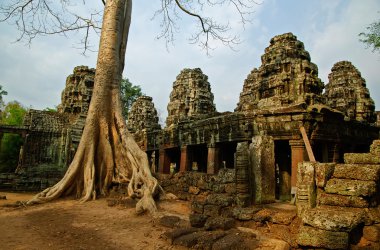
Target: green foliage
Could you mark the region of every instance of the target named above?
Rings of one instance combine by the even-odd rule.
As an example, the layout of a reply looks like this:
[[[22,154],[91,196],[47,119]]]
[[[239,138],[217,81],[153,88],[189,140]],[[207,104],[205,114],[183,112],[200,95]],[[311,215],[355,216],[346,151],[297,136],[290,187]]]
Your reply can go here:
[[[133,85],[127,78],[123,78],[121,82],[121,88],[120,93],[121,91],[122,110],[124,118],[127,119],[129,111],[134,101],[139,97],[143,95],[141,91],[141,87],[138,85]]]
[[[19,126],[23,124],[23,119],[27,111],[27,109],[20,103],[16,101],[15,101],[7,103],[7,104],[4,109],[4,110],[1,115],[1,122],[2,124]]]
[[[368,32],[369,33],[365,33],[363,32],[358,35],[362,38],[359,40],[368,46],[366,47],[372,47],[373,52],[374,51],[379,51],[380,53],[380,20],[376,21],[378,22],[374,22],[367,27],[366,29]]]
[[[3,102],[3,96],[8,94],[7,91],[3,90],[2,88],[3,88],[1,84],[0,87],[0,103],[2,106]]]
[[[9,134],[5,133],[1,141],[0,162],[0,172],[13,172],[16,168],[18,163],[19,153],[20,148],[23,142],[22,137],[17,134]],[[8,103],[5,107],[1,115],[1,123],[7,125],[11,125],[18,126],[22,125],[24,116],[27,112],[26,108],[16,101]]]

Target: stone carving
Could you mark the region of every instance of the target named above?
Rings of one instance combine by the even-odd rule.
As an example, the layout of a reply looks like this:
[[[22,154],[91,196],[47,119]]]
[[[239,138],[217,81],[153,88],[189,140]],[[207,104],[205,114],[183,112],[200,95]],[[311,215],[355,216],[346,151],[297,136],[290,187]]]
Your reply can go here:
[[[66,86],[62,93],[61,99],[61,103],[58,107],[58,112],[63,113],[73,113],[71,114],[87,113],[92,94],[92,91],[94,83],[95,69],[91,69],[86,66],[78,66],[74,68],[73,74],[69,75],[66,80]]]
[[[168,116],[166,122],[166,126],[168,127],[173,124],[175,124],[179,121],[188,118],[195,117],[201,115],[206,115],[210,116],[216,112],[214,101],[214,97],[211,91],[210,83],[208,81],[208,77],[198,68],[193,69],[185,69],[177,76],[176,80],[173,84],[173,89],[170,95],[170,101],[167,107],[168,111]]]
[[[371,99],[369,91],[366,87],[365,79],[361,75],[360,71],[349,61],[342,61],[335,64],[334,65],[329,76],[329,82],[326,86],[325,94],[327,101],[327,105],[344,113],[348,119],[372,123],[376,122],[375,105],[373,100]]]
[[[240,100],[235,111],[247,112],[256,109],[273,109],[280,108],[284,106],[302,103],[311,104],[324,102],[321,96],[324,85],[318,77],[318,69],[316,65],[311,62],[309,53],[306,51],[302,42],[298,41],[296,36],[291,33],[289,33],[273,37],[270,42],[270,46],[265,49],[265,54],[261,57],[262,65],[257,69],[253,69],[244,82],[243,90],[240,95]]]
[[[146,96],[142,96],[137,98],[137,99],[132,105],[131,109],[129,113],[127,124],[129,131],[136,131],[145,129],[149,130],[162,129],[158,123],[159,119],[156,110],[152,101],[152,97]]]

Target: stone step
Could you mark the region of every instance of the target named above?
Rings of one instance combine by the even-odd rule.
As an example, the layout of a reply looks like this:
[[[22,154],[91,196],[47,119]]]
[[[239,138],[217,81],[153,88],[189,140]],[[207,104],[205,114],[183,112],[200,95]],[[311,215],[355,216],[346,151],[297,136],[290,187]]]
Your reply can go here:
[[[361,196],[368,197],[373,196],[376,192],[377,191],[376,182],[372,181],[353,180],[332,178],[328,181],[326,185],[325,190],[326,193],[335,194],[354,196]]]
[[[337,164],[335,167],[334,173],[333,174],[333,178],[350,179],[356,180],[371,181],[375,181],[379,180],[380,176],[380,164],[373,165],[367,164]]]
[[[380,155],[369,153],[347,153],[345,154],[344,155],[344,162],[347,164],[380,164]]]

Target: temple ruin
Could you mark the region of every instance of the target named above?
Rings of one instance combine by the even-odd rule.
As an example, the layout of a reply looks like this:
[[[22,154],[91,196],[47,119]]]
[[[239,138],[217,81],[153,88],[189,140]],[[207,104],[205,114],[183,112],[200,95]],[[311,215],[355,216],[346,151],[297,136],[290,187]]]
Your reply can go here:
[[[208,78],[199,68],[182,70],[175,79],[167,108],[168,114],[165,127],[161,129],[152,97],[145,96],[138,98],[130,110],[127,125],[138,144],[147,153],[152,170],[166,191],[172,192],[182,199],[191,201],[192,213],[208,217],[217,216],[233,217],[238,220],[250,220],[255,217],[250,206],[285,201],[297,202],[298,215],[303,221],[298,244],[302,246],[332,248],[343,248],[347,246],[350,233],[357,225],[362,229],[380,223],[375,219],[370,220],[358,219],[348,208],[366,208],[378,211],[379,219],[379,145],[380,117],[360,72],[351,62],[344,61],[336,63],[332,68],[327,86],[318,78],[318,67],[313,62],[303,43],[292,32],[273,37],[261,58],[261,65],[250,72],[244,82],[235,112],[218,112],[215,107],[214,98]],[[80,139],[91,97],[95,69],[82,66],[75,68],[73,74],[68,77],[58,113],[30,110],[25,119],[24,126],[15,131],[23,135],[24,141],[17,174],[0,174],[0,186],[21,190],[37,190],[55,183],[64,172],[71,161]],[[331,208],[325,214],[324,205],[342,208],[343,214],[349,214],[352,222],[348,228],[328,228],[315,224],[317,216],[329,216]],[[343,189],[353,183],[360,186],[360,193],[344,193]],[[310,235],[322,236],[318,243],[310,242]],[[362,169],[370,175],[364,177],[357,169]],[[13,129],[2,125],[1,130]],[[339,241],[334,243],[335,236]]]

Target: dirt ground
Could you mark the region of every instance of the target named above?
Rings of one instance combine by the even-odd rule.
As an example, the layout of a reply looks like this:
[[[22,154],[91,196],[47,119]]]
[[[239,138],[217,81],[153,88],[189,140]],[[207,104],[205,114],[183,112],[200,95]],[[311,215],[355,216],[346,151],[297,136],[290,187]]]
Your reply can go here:
[[[18,208],[2,207],[6,204],[28,200],[34,194],[18,193],[8,193],[0,192],[0,196],[5,195],[7,200],[0,200],[0,249],[184,249],[180,247],[171,245],[160,236],[168,229],[157,224],[155,219],[148,215],[137,216],[133,206],[107,206],[107,199],[104,199],[83,203],[70,199],[65,199],[45,204]],[[188,203],[181,201],[164,201],[159,203],[159,212],[176,215],[186,218],[190,211]]]

